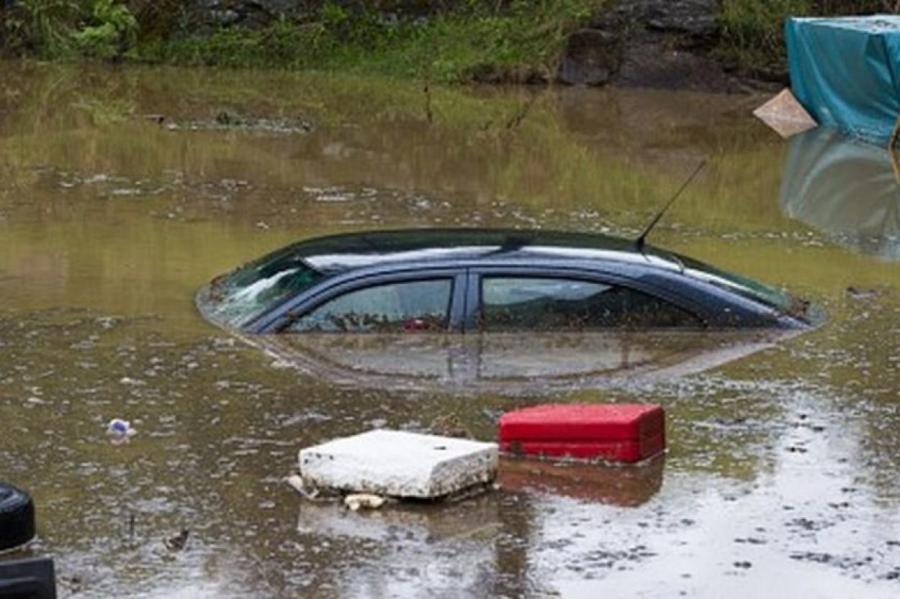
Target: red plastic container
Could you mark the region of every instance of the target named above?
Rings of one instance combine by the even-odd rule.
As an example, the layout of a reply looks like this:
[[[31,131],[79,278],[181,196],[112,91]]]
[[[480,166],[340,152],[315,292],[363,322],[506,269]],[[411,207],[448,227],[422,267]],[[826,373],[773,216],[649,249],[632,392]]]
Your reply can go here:
[[[499,421],[499,438],[501,451],[521,455],[533,455],[557,458],[567,457],[585,459],[597,459],[633,463],[652,457],[665,449],[665,416],[663,408],[656,405],[634,404],[605,404],[595,405],[578,404],[574,405],[543,405],[518,410],[504,414]]]

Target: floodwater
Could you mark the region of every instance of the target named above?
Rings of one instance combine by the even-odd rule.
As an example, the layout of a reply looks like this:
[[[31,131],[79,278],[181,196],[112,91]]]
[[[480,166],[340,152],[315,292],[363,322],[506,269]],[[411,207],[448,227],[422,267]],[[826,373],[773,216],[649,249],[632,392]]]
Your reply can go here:
[[[762,98],[667,92],[559,89],[437,89],[427,98],[417,83],[303,74],[2,64],[0,98],[0,477],[30,490],[38,506],[40,538],[25,554],[55,557],[61,596],[260,597],[510,596],[895,597],[900,593],[900,198],[890,163],[880,154],[817,133],[785,143],[748,115]],[[702,158],[709,164],[653,234],[653,243],[783,287],[815,301],[828,315],[824,326],[695,372],[567,386],[520,385],[540,368],[526,342],[488,339],[496,367],[520,387],[352,384],[298,368],[205,323],[193,309],[192,293],[211,277],[255,256],[306,236],[371,228],[432,225],[536,226],[634,235]],[[478,438],[491,439],[501,411],[549,398],[556,401],[656,401],[667,409],[669,450],[665,458],[635,470],[505,462],[499,491],[446,507],[421,505],[361,514],[303,501],[280,480],[295,468],[298,448],[379,425],[426,431],[435,422],[452,422]],[[103,430],[113,416],[131,421],[137,432],[127,444],[112,445]],[[408,347],[396,349],[413,371],[439,367]],[[624,340],[597,342],[616,369]],[[366,370],[378,370],[386,355],[362,346]],[[171,552],[162,540],[189,528],[185,549]],[[581,368],[578,351],[560,367]]]

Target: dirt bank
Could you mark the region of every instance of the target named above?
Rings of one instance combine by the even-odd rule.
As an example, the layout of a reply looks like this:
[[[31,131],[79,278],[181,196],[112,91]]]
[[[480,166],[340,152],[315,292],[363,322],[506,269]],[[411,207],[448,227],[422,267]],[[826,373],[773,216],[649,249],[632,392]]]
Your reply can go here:
[[[557,74],[559,82],[571,84],[602,85],[609,83],[625,86],[735,92],[786,83],[786,73],[763,79],[728,68],[714,55],[722,34],[715,0],[618,0],[613,6],[592,20],[589,25],[574,32],[570,37]]]
[[[537,3],[517,0],[377,0],[119,0],[73,0],[48,11],[32,0],[0,0],[0,52],[53,60],[122,61],[181,65],[325,71],[430,80],[436,83],[557,83],[596,86],[613,84],[621,86],[735,92],[786,83],[784,52],[779,26],[789,14],[830,14],[878,8],[869,0],[790,0],[776,6],[757,0],[546,0]]]
[[[734,92],[779,84],[786,79],[786,73],[770,73],[761,78],[726,66],[714,55],[722,34],[716,0],[613,0],[596,6],[583,22],[571,27],[555,68],[489,62],[476,65],[465,72],[466,78],[485,83],[556,83],[597,86],[609,84],[638,87]],[[308,0],[197,0],[191,4],[189,18],[202,30],[212,31],[222,27],[267,27],[281,19],[306,20],[322,9],[323,2]],[[427,19],[442,12],[458,9],[458,2],[421,2],[397,0],[378,3],[378,12],[383,19]],[[353,2],[343,2],[346,12],[355,10]]]

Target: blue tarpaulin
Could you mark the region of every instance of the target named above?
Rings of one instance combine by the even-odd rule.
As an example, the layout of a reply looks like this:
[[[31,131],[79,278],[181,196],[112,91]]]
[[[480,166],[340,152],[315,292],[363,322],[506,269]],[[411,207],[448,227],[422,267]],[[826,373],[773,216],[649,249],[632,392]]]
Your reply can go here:
[[[813,117],[822,125],[833,127],[874,142],[887,141],[900,114],[900,15],[878,15],[866,17],[826,18],[790,18],[785,26],[790,74],[793,94]]]

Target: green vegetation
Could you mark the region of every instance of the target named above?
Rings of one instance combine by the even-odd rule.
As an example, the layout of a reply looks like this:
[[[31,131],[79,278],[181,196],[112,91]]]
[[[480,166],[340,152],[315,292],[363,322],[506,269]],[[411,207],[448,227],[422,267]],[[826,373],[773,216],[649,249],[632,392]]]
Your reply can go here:
[[[134,42],[137,28],[137,21],[126,6],[116,3],[112,0],[95,0],[92,4],[88,23],[81,29],[73,32],[72,37],[75,48],[84,56],[96,58],[112,58],[119,54],[123,49]]]
[[[0,38],[8,52],[36,55],[43,58],[70,58],[81,56],[92,58],[108,59],[117,57],[135,41],[138,24],[128,7],[116,0],[20,0],[0,14]]]
[[[443,82],[467,80],[476,75],[497,77],[506,80],[542,79],[551,77],[569,32],[591,16],[602,5],[602,0],[540,0],[536,2],[518,0],[508,4],[469,1],[464,7],[426,17],[395,19],[368,9],[351,11],[333,2],[325,3],[314,19],[303,23],[279,21],[264,29],[224,28],[207,37],[182,36],[141,44],[134,53],[143,61],[193,65],[201,65],[354,71],[404,77],[421,77]]]
[[[605,0],[514,0],[510,1],[466,0],[456,3],[453,8],[421,15],[379,12],[373,3],[324,2],[313,12],[301,18],[280,20],[262,28],[227,26],[198,33],[177,3],[109,0],[21,0],[0,14],[5,51],[51,59],[127,59],[140,62],[233,67],[256,67],[353,71],[451,82],[469,79],[476,75],[507,80],[543,79],[551,77],[569,32],[598,11]]]
[[[878,12],[897,12],[900,8],[900,1],[896,0],[720,0],[721,39],[716,52],[721,59],[737,67],[763,73],[783,73],[786,69],[786,56],[783,33],[784,22],[787,17],[800,15],[807,16],[860,14]]]
[[[327,0],[299,3],[308,7],[302,14],[263,25],[204,25],[192,3],[175,0],[17,0],[0,11],[0,48],[7,53],[59,60],[125,60],[161,64],[336,71],[422,79],[444,83],[474,80],[515,82],[551,80],[569,34],[605,9],[615,0],[445,0],[439,3],[414,0]],[[783,23],[787,16],[900,11],[900,0],[718,0],[721,36],[713,55],[733,67],[760,74],[782,75],[785,71]]]

